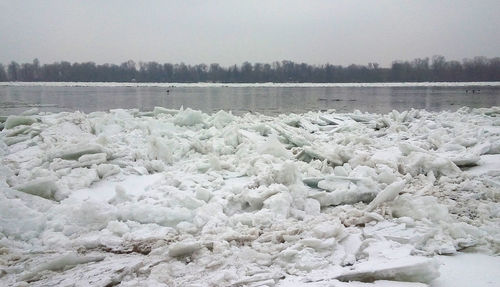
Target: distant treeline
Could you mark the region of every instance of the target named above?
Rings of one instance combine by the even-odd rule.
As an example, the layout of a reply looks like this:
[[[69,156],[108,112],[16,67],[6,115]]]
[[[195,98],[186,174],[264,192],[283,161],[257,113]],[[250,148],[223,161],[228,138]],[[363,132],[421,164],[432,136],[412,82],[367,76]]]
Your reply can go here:
[[[243,62],[243,64],[224,67],[218,64],[203,64],[193,65],[150,62],[141,62],[137,64],[130,60],[119,65],[111,64],[105,64],[99,65],[92,62],[79,63],[59,62],[41,65],[37,58],[31,63],[20,64],[12,62],[6,66],[0,64],[0,81],[30,81],[64,82],[68,81],[79,82],[326,82],[333,83],[356,82],[418,82],[431,81],[435,82],[462,81],[500,81],[500,58],[476,57],[472,59],[465,59],[461,62],[457,61],[448,61],[442,56],[434,56],[430,58],[418,58],[412,61],[394,61],[389,69],[381,67],[376,63],[370,63],[366,65],[355,65],[343,66],[327,64],[323,65],[311,65],[304,63],[295,63],[291,61],[274,62],[269,64]]]

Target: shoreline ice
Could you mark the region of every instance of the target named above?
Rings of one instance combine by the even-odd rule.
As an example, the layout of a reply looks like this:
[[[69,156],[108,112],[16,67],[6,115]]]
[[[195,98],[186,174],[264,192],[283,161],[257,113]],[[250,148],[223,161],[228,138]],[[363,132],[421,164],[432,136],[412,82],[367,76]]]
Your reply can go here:
[[[493,255],[490,266],[499,266],[500,236],[500,107],[437,112],[414,110],[384,114],[320,112],[271,116],[252,114],[237,116],[223,111],[210,115],[190,109],[173,110],[157,107],[151,112],[121,109],[85,114],[80,112],[40,113],[35,109],[5,119],[0,137],[0,284],[9,286],[84,285],[106,286],[437,286],[446,282],[439,278],[439,255],[460,255],[466,251]]]
[[[306,88],[323,87],[462,87],[475,86],[482,87],[495,86],[500,86],[500,82],[400,82],[378,83],[276,83],[272,82],[258,83],[212,83],[208,82],[188,83],[148,83],[126,82],[0,82],[0,86],[33,86],[66,87],[162,87],[166,88],[171,87],[230,87],[235,88],[258,87],[302,87]]]

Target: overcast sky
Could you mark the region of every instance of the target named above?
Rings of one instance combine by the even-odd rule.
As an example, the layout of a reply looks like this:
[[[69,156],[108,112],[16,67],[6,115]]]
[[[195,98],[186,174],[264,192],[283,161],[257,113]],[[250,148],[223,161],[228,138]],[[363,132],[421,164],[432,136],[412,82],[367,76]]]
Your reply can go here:
[[[30,62],[36,57],[43,63],[65,60],[73,62],[92,61],[99,63],[120,63],[130,59],[141,61],[200,63],[240,64],[244,61],[257,62],[270,62],[284,59],[315,64],[329,63],[346,65],[351,63],[362,64],[376,62],[386,66],[396,59],[408,60],[439,54],[449,59],[462,59],[480,55],[489,57],[500,56],[500,0],[455,0],[451,1],[429,0],[402,1],[366,0],[360,1],[352,0],[338,1],[332,0],[242,1],[236,0],[130,1],[126,0],[104,1],[13,1],[0,0],[0,62],[5,64],[13,60],[20,62]]]

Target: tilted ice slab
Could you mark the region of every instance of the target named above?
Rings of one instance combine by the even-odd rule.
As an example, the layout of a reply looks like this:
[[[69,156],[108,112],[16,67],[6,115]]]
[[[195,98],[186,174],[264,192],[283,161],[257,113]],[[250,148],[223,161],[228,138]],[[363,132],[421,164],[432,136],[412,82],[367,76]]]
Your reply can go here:
[[[319,112],[272,117],[248,114],[239,117],[223,111],[210,115],[188,109],[172,110],[157,107],[151,113],[132,110],[113,110],[109,112],[41,114],[33,111],[11,118],[0,135],[0,284],[11,285],[24,282],[41,286],[61,283],[178,286],[197,285],[225,286],[294,285],[326,286],[330,283],[341,286],[424,286],[437,276],[438,268],[431,256],[437,254],[454,254],[466,249],[496,254],[500,253],[500,167],[495,159],[500,152],[500,108],[480,109],[463,108],[455,112],[432,113],[420,110],[379,114]]]

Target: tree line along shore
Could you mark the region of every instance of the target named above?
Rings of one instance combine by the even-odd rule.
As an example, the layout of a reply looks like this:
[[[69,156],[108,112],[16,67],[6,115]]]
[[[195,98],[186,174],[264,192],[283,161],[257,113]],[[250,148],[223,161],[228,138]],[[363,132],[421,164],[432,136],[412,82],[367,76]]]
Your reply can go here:
[[[64,61],[47,64],[41,64],[39,60],[35,59],[30,63],[24,63],[20,64],[14,61],[6,65],[0,64],[0,82],[14,81],[37,82],[151,82],[206,82],[237,83],[272,82],[280,83],[291,82],[332,83],[367,82],[458,82],[481,81],[500,81],[500,57],[489,58],[483,57],[476,57],[462,61],[448,60],[442,56],[434,56],[430,58],[418,58],[411,61],[394,61],[390,67],[382,67],[376,63],[369,63],[365,65],[354,65],[344,66],[328,64],[320,65],[313,65],[285,60],[280,62],[266,63],[253,63],[245,62],[240,65],[234,65],[225,67],[216,63],[191,65],[182,63],[174,64],[153,62],[135,62],[130,60],[119,65],[113,64],[97,64],[93,62],[72,63]]]

